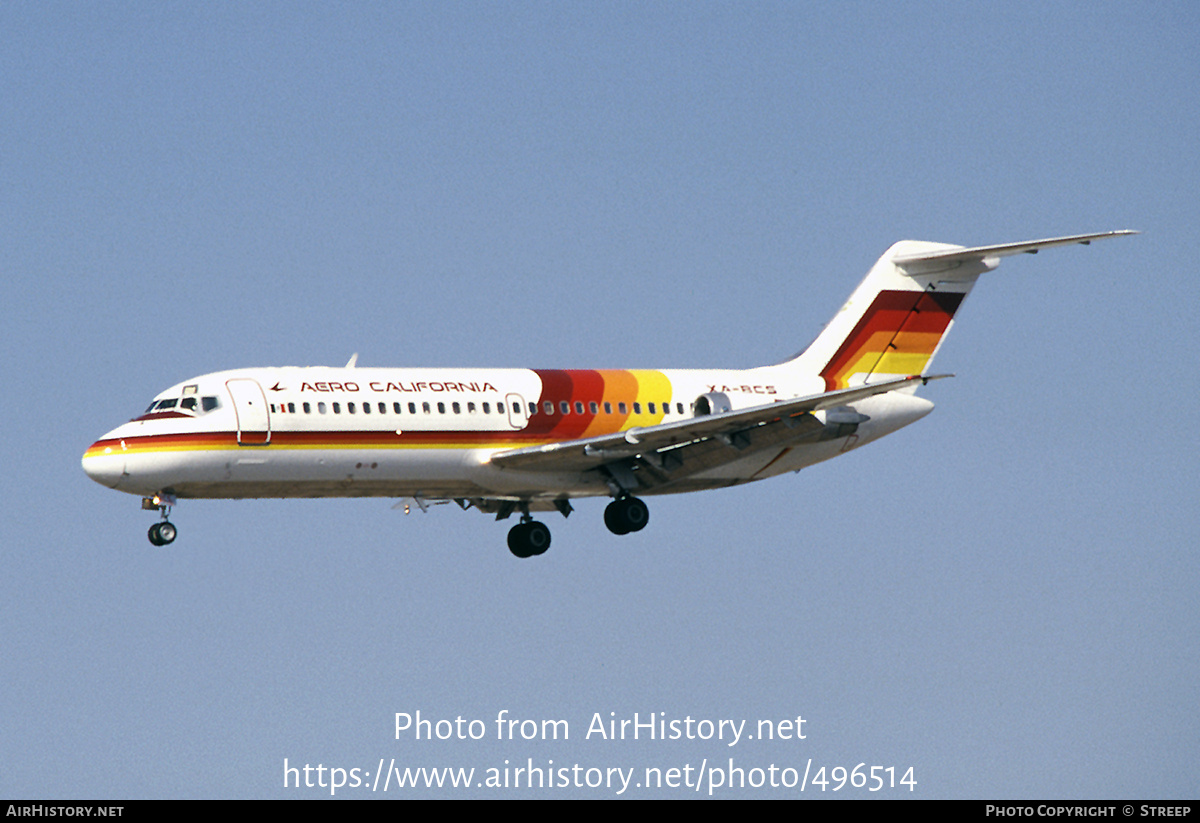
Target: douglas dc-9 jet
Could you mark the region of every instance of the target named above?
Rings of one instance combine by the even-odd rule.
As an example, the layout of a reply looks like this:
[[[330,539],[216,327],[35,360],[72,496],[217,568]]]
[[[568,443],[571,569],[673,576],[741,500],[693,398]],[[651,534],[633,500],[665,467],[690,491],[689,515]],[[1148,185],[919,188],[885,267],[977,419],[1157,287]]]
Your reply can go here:
[[[143,414],[104,435],[86,450],[81,462],[88,476],[105,486],[143,497],[143,506],[162,515],[149,531],[151,544],[169,545],[178,533],[168,513],[183,498],[397,497],[421,508],[451,501],[504,519],[516,513],[520,521],[508,531],[508,547],[518,558],[542,554],[550,546],[550,530],[532,514],[556,510],[566,517],[580,497],[609,497],[603,521],[618,536],[644,529],[650,516],[642,497],[732,486],[792,472],[850,451],[914,422],[934,406],[915,391],[937,375],[927,373],[964,299],[981,273],[997,267],[1000,257],[1136,232],[1116,231],[970,248],[931,242],[903,241],[890,247],[808,349],[783,363],[743,370],[400,368],[332,367],[249,368],[212,373],[184,381],[157,395]]]

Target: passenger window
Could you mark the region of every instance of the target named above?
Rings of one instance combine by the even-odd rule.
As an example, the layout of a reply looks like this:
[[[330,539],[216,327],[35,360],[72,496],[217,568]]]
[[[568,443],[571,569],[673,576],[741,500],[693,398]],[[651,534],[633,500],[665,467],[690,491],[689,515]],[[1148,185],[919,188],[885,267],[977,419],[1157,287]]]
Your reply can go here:
[[[318,410],[320,414],[327,414],[327,408],[325,402],[318,402]]]
[[[445,414],[446,411],[444,402],[438,402],[437,404],[438,412],[441,414]]]
[[[497,414],[505,414],[505,408],[503,403],[497,403]]]
[[[431,408],[430,403],[426,401],[422,403],[422,409],[425,414],[431,413]]]
[[[490,404],[487,402],[482,402],[482,411],[485,415],[490,413]]]
[[[634,413],[640,415],[642,411],[640,402],[634,402],[633,407]]]
[[[677,402],[677,412],[681,414],[685,413],[684,412],[683,404],[681,402]]]
[[[289,413],[295,413],[295,404],[294,402],[290,402],[289,404],[288,402],[288,409]]]
[[[337,401],[332,404],[333,414],[340,414],[341,412],[340,405]]]
[[[386,414],[386,403],[382,402],[378,402],[378,410],[380,414]],[[397,412],[399,412],[399,407],[397,403]]]
[[[593,401],[589,403],[589,407],[590,413],[594,415],[598,412],[598,406],[597,402]]]
[[[306,414],[311,414],[311,404],[305,401],[302,405],[303,412]]]
[[[356,414],[356,404],[350,401],[347,405],[349,414]]]
[[[469,414],[474,414],[476,411],[476,407],[474,402],[468,402],[467,406],[467,410]]]
[[[409,413],[412,414],[416,414],[417,412],[416,404],[413,402],[408,403]]]
[[[605,401],[603,405],[604,406],[604,410],[606,414],[612,414],[612,406],[610,401]]]
[[[622,401],[618,405],[619,412],[622,414],[627,414],[627,407],[626,403]]]
[[[544,411],[547,414],[553,414],[554,410],[553,401],[545,401],[543,405]]]
[[[395,414],[402,414],[402,404],[399,402],[393,402],[393,409]]]
[[[648,411],[651,415],[656,413],[655,408],[655,402],[648,402]]]
[[[454,414],[460,414],[461,410],[460,403],[456,401],[451,403],[452,409]]]
[[[569,405],[567,401],[560,401],[560,412],[564,415],[569,414]]]

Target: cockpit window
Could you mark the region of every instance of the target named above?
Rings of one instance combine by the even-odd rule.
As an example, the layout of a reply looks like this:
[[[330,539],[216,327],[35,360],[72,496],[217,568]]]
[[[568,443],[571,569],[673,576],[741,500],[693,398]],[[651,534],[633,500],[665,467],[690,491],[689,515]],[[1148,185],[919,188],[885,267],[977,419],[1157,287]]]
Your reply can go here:
[[[220,407],[220,402],[218,396],[209,396],[197,397],[193,394],[182,398],[170,398],[153,401],[147,408],[144,414],[159,413],[174,410],[185,412],[196,415],[212,411]]]

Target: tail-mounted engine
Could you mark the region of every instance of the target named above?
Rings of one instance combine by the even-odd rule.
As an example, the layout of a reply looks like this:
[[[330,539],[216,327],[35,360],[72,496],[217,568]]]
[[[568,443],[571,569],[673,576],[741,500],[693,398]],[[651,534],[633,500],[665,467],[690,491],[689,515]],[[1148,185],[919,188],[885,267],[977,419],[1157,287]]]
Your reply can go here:
[[[839,406],[815,413],[818,419],[824,418],[825,429],[823,439],[831,439],[849,436],[857,431],[859,424],[869,420],[870,416],[857,412],[854,408],[847,406]]]
[[[710,392],[699,396],[693,403],[694,416],[698,417],[727,412],[732,410],[732,404],[727,394],[723,392]]]

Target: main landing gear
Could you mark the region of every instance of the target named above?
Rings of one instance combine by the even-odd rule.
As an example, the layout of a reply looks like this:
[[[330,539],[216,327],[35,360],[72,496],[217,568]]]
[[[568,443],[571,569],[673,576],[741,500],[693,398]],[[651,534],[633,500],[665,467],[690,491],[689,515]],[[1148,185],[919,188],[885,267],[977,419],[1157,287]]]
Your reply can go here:
[[[511,528],[507,538],[510,551],[518,558],[527,558],[545,553],[551,542],[550,530],[543,523],[533,520],[528,511],[528,502],[509,504],[509,508],[500,512],[503,518],[519,505],[523,513],[521,522]],[[604,515],[605,526],[614,534],[623,535],[642,530],[647,525],[649,516],[648,508],[642,500],[627,494],[622,494],[607,505]],[[557,506],[566,515],[570,510],[569,502],[563,501],[564,506]]]
[[[533,520],[526,514],[521,523],[515,526],[509,531],[507,540],[510,550],[516,557],[526,558],[543,554],[549,548],[551,540],[550,530],[541,522]]]
[[[604,514],[604,521],[607,528],[614,534],[621,535],[639,531],[647,525],[649,515],[648,508],[644,502],[638,498],[626,494],[613,500],[606,508]]]
[[[171,506],[175,501],[174,495],[160,494],[153,497],[143,498],[142,508],[148,510],[157,510],[161,512],[162,520],[149,528],[148,535],[149,541],[155,546],[161,547],[172,543],[177,535],[177,529],[168,519]]]

